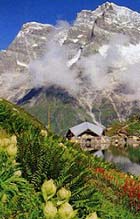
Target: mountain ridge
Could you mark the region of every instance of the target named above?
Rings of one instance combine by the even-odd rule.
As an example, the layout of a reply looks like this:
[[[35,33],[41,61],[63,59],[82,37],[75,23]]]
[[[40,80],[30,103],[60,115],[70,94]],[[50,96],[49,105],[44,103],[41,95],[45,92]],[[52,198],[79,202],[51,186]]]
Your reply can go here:
[[[77,114],[78,120],[74,122],[80,121],[80,116],[84,121],[83,112],[85,112],[85,116],[97,123],[109,124],[112,120],[117,119],[122,121],[133,113],[139,111],[139,91],[138,87],[140,58],[136,55],[140,52],[140,14],[124,7],[118,6],[113,3],[106,2],[93,11],[83,10],[78,14],[76,19],[72,25],[65,22],[61,22],[55,26],[48,24],[42,24],[35,22],[31,22],[24,24],[17,36],[9,46],[7,50],[0,52],[0,66],[1,82],[0,96],[27,107],[30,111],[37,106],[37,101],[42,99],[42,94],[47,97],[47,90],[51,87],[55,87],[55,91],[59,92],[63,90],[67,92],[68,96],[64,94],[65,99],[72,97],[76,100],[75,107],[82,108],[82,116],[74,110],[73,114]],[[34,89],[41,89],[37,96],[34,96]],[[52,96],[56,95],[56,100],[59,95],[53,93]],[[61,100],[62,106],[66,103]],[[25,102],[27,96],[31,97]],[[47,107],[45,115],[47,118]]]

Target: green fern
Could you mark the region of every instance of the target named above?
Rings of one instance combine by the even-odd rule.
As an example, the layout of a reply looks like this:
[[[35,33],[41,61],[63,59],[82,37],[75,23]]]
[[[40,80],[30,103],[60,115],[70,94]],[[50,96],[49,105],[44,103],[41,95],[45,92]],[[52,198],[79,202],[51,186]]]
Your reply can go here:
[[[13,163],[13,160],[10,158],[8,156],[5,152],[0,152],[0,218],[7,219],[13,218],[18,219],[22,218],[29,219],[33,218],[36,219],[42,219],[44,218],[43,213],[41,209],[41,202],[38,196],[35,192],[33,188],[28,184],[26,180],[21,177],[15,175],[15,171],[19,170],[19,166]]]

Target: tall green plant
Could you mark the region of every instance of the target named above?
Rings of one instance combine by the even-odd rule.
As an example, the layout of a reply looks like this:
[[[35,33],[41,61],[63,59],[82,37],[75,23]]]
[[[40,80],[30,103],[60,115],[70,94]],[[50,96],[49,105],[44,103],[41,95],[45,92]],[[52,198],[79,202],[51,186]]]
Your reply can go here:
[[[1,153],[0,151],[0,218],[7,219],[13,219],[11,218],[20,219],[43,219],[43,213],[41,209],[41,202],[38,197],[31,185],[24,179],[20,176],[21,171],[20,171],[18,166],[12,158],[7,155],[7,153],[2,151]]]

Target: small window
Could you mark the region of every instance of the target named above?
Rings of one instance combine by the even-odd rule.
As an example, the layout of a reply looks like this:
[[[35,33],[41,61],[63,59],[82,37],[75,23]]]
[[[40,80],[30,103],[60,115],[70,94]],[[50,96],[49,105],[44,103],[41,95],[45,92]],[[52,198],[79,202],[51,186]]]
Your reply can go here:
[[[85,141],[85,146],[87,147],[91,147],[91,139],[89,138],[88,137]]]

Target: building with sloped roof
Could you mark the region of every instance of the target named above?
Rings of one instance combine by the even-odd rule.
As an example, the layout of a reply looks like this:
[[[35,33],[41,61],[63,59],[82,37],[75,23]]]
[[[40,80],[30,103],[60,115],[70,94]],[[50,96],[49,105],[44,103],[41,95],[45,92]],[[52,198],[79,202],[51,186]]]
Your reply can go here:
[[[89,122],[84,122],[82,123],[70,128],[67,133],[66,136],[71,142],[79,143],[82,149],[88,150],[90,151],[95,150],[104,149],[109,142],[108,138],[105,135],[104,137],[105,131],[105,127],[101,125],[94,124]]]
[[[105,127],[93,124],[94,123],[84,122],[80,124],[73,127],[69,129],[66,135],[67,138],[70,139],[72,139],[70,138],[74,136],[76,137],[80,136],[86,133],[87,134],[93,136],[102,136],[104,133]]]

